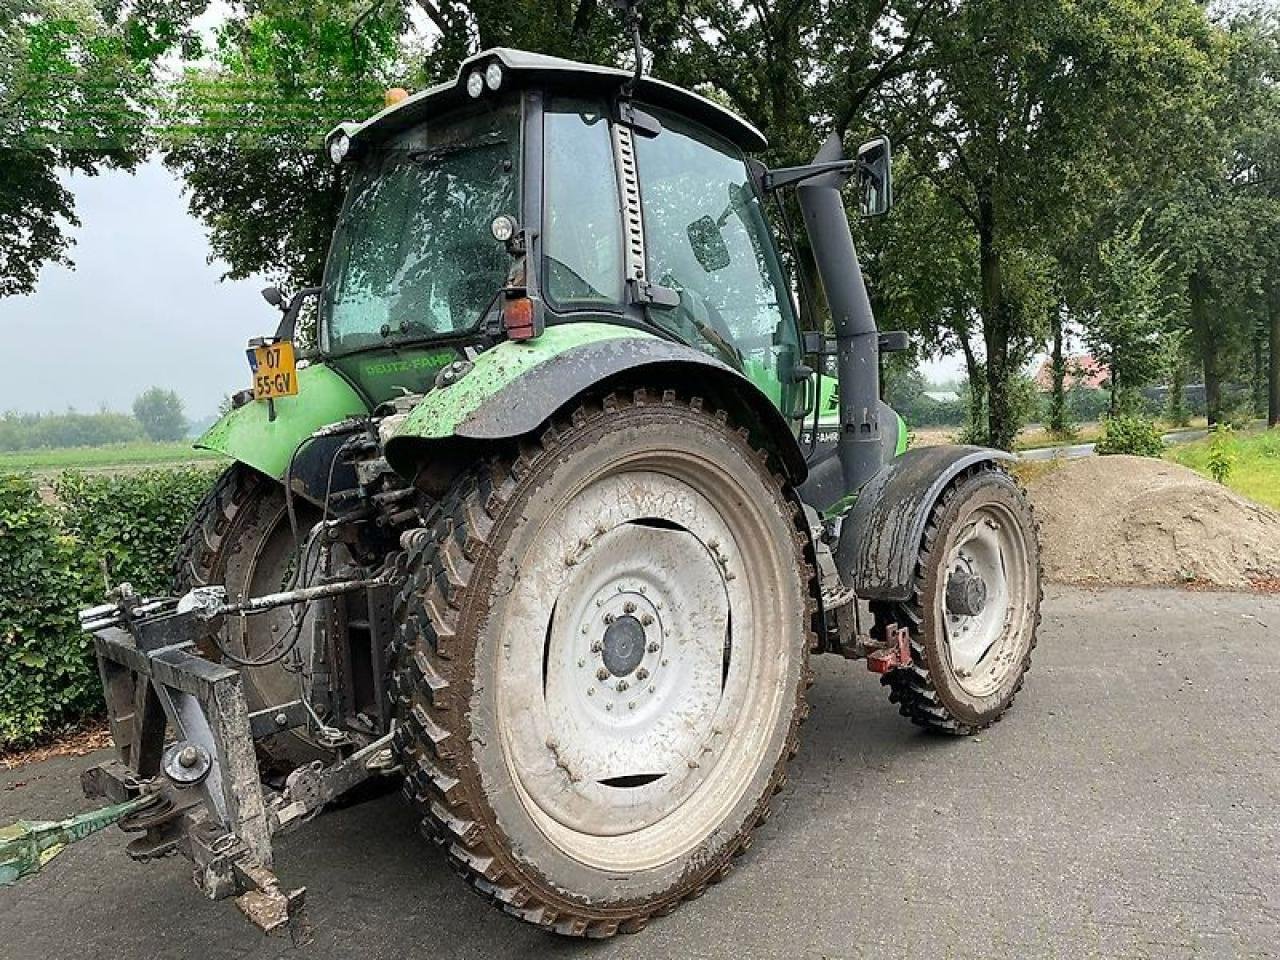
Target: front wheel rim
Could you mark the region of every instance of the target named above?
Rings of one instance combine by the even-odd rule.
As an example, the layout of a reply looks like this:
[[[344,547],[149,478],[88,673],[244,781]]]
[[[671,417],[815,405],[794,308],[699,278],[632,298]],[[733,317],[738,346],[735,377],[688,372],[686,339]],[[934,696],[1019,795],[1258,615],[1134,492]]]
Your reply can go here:
[[[1030,558],[1018,518],[1002,503],[984,503],[973,510],[965,519],[946,556],[937,594],[950,668],[961,689],[975,697],[986,697],[998,692],[1012,674],[1018,670],[1030,644],[1028,597],[1032,588]],[[976,579],[981,585],[978,601],[963,581]],[[969,602],[958,598],[969,593]]]

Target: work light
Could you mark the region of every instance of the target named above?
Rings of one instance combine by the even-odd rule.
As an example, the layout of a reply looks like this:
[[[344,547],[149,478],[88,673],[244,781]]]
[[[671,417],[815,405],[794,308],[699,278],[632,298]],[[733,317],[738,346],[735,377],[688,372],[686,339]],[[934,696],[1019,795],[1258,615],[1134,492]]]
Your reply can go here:
[[[504,214],[496,217],[491,223],[491,232],[495,240],[505,243],[511,240],[516,231],[516,225],[513,219],[509,216]]]
[[[500,87],[503,80],[503,73],[501,65],[496,61],[489,64],[486,69],[484,75],[485,82],[490,91],[497,91]]]
[[[331,138],[328,147],[329,156],[334,165],[341,164],[349,152],[350,146],[350,137],[344,132],[340,131]]]
[[[468,94],[473,98],[479,98],[483,93],[485,82],[483,76],[479,71],[475,71],[468,76],[466,86]]]

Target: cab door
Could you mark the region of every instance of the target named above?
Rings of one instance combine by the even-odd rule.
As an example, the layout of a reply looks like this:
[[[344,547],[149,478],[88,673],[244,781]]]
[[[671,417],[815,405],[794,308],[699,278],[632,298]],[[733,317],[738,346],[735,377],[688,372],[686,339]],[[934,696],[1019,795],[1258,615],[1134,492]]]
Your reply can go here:
[[[649,321],[741,370],[788,416],[794,416],[803,388],[795,380],[800,355],[800,336],[792,301],[762,205],[741,151],[715,134],[665,111],[646,107],[661,123],[661,132],[634,138],[644,229],[647,282],[678,293],[678,304],[647,306]]]

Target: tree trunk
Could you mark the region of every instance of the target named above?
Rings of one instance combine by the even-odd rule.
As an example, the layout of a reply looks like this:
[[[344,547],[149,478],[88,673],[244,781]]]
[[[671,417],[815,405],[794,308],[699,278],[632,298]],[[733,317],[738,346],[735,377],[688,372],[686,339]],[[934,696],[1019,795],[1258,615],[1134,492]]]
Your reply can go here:
[[[981,309],[986,357],[985,367],[986,379],[987,427],[985,443],[1001,449],[1011,449],[1018,429],[1009,388],[1011,376],[1009,349],[1009,306],[1003,289],[1002,262],[996,239],[997,222],[994,204],[989,195],[980,195],[978,199],[979,220],[978,224],[981,285]]]
[[[1269,348],[1268,405],[1267,422],[1269,427],[1280,426],[1280,278],[1273,278],[1270,283],[1268,292],[1269,332]]]
[[[1168,395],[1166,403],[1167,417],[1173,426],[1186,426],[1189,420],[1185,402],[1185,378],[1186,364],[1179,356],[1170,366],[1168,381]]]
[[[968,382],[969,423],[974,430],[986,423],[986,409],[985,374],[982,363],[976,356],[970,336],[970,327],[966,312],[967,308],[962,304],[957,311],[957,316],[963,318],[957,321],[956,330],[965,362]]]
[[[1268,331],[1262,320],[1262,315],[1259,315],[1253,324],[1251,333],[1252,361],[1250,398],[1250,418],[1265,416],[1267,404],[1267,383],[1265,345]]]
[[[1218,347],[1209,313],[1207,280],[1198,268],[1189,277],[1189,288],[1191,324],[1203,370],[1207,420],[1211,426],[1220,422],[1222,415],[1221,390]]]
[[[1048,425],[1050,432],[1060,437],[1068,435],[1072,430],[1067,410],[1065,394],[1066,362],[1064,351],[1064,308],[1060,305],[1053,313],[1052,330],[1053,337],[1050,368],[1051,372],[1051,392]]]

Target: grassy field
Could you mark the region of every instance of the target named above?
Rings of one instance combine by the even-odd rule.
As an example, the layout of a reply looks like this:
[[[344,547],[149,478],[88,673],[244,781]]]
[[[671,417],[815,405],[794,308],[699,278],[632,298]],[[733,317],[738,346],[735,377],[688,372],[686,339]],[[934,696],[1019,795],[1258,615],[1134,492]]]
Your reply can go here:
[[[1280,427],[1266,432],[1234,436],[1232,443],[1236,458],[1235,464],[1227,483],[1230,488],[1256,501],[1280,510]],[[1171,448],[1166,454],[1166,458],[1209,476],[1207,465],[1210,441],[1207,439]]]
[[[100,447],[46,449],[0,453],[0,472],[17,472],[47,473],[70,469],[80,469],[96,472],[162,467],[220,460],[219,454],[193,449],[188,441],[173,443],[136,442]]]

